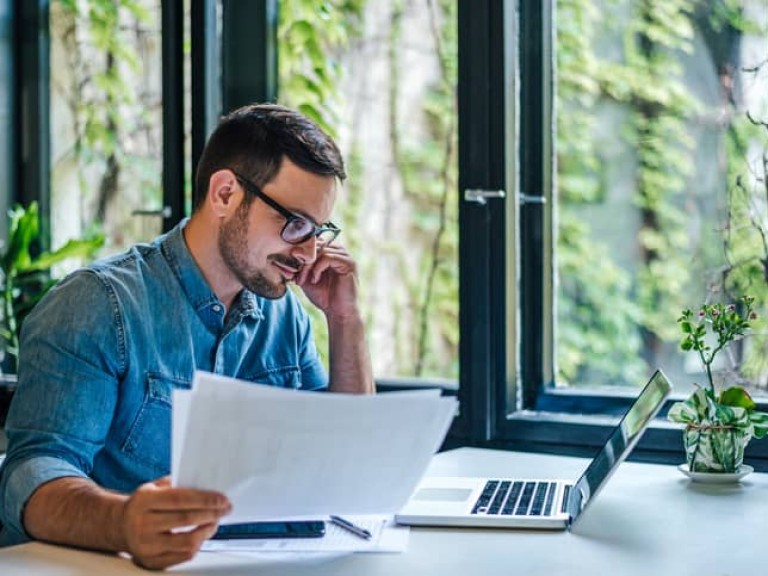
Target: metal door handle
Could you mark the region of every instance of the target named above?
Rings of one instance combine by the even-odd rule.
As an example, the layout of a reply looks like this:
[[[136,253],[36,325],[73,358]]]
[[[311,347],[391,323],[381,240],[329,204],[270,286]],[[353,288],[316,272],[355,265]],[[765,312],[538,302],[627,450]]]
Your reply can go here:
[[[165,206],[160,209],[151,210],[147,209],[141,209],[133,210],[131,214],[134,216],[157,216],[165,218],[170,218],[172,215],[172,210],[170,206]]]
[[[475,202],[484,206],[489,198],[505,198],[506,194],[504,190],[469,189],[464,190],[464,200],[470,202]]]

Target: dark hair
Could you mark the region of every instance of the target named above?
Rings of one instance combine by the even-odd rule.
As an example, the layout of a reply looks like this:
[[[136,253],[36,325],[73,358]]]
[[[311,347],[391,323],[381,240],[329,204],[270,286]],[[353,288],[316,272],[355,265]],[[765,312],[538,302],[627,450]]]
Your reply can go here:
[[[194,208],[199,208],[204,202],[212,175],[220,169],[231,169],[248,178],[258,186],[263,186],[272,180],[279,170],[284,157],[289,158],[296,165],[315,174],[335,176],[341,180],[347,178],[342,157],[334,141],[314,122],[297,111],[275,104],[252,104],[240,108],[224,116],[208,140],[198,164],[195,185]]]

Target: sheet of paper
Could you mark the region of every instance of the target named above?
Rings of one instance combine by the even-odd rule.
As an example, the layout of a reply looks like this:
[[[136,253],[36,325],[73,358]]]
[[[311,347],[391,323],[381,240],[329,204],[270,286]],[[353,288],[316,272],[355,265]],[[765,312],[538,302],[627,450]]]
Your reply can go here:
[[[174,396],[174,407],[173,446],[181,445],[178,457],[173,457],[175,485],[223,491],[233,503],[233,512],[226,522],[278,519],[321,518],[333,514],[346,515],[393,514],[405,504],[444,438],[456,410],[456,399],[440,397],[438,393],[402,392],[366,396],[297,391],[253,384],[198,371],[195,376],[186,418],[178,414]]]
[[[192,399],[192,391],[187,389],[174,389],[172,393],[172,412],[171,467],[172,472],[171,477],[172,485],[176,484],[176,476],[183,446],[189,412]]]
[[[406,552],[409,534],[408,527],[395,524],[393,516],[345,516],[353,523],[370,531],[373,537],[369,540],[363,539],[329,522],[326,522],[326,535],[320,538],[303,538],[236,540],[208,540],[202,545],[201,551],[220,552],[246,551],[251,552],[284,552],[288,551],[311,552]]]

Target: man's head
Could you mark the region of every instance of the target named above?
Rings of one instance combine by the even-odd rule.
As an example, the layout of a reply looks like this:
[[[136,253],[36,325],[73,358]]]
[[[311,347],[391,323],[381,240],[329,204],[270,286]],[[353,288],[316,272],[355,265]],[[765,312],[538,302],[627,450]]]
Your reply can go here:
[[[230,169],[247,178],[258,187],[262,187],[275,177],[285,156],[300,168],[319,175],[333,176],[341,180],[347,178],[341,154],[333,140],[312,121],[296,111],[274,104],[254,104],[237,109],[223,118],[208,140],[198,165],[196,176],[194,206],[196,211],[204,202],[208,191],[211,176],[220,169]]]
[[[194,219],[210,218],[210,231],[216,234],[216,252],[222,269],[216,274],[267,298],[279,298],[285,293],[287,282],[295,279],[301,269],[313,262],[324,245],[335,238],[339,230],[328,222],[335,202],[337,183],[345,177],[343,162],[336,144],[313,122],[295,111],[276,105],[252,105],[237,110],[224,118],[209,140],[198,167]]]

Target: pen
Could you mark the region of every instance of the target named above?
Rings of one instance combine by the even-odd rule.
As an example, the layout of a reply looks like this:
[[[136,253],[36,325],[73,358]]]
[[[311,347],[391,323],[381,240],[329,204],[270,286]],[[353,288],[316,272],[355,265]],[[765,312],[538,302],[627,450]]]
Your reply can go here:
[[[329,518],[332,523],[352,533],[359,537],[367,540],[371,538],[372,534],[366,529],[356,525],[349,521],[339,516],[331,515]]]

